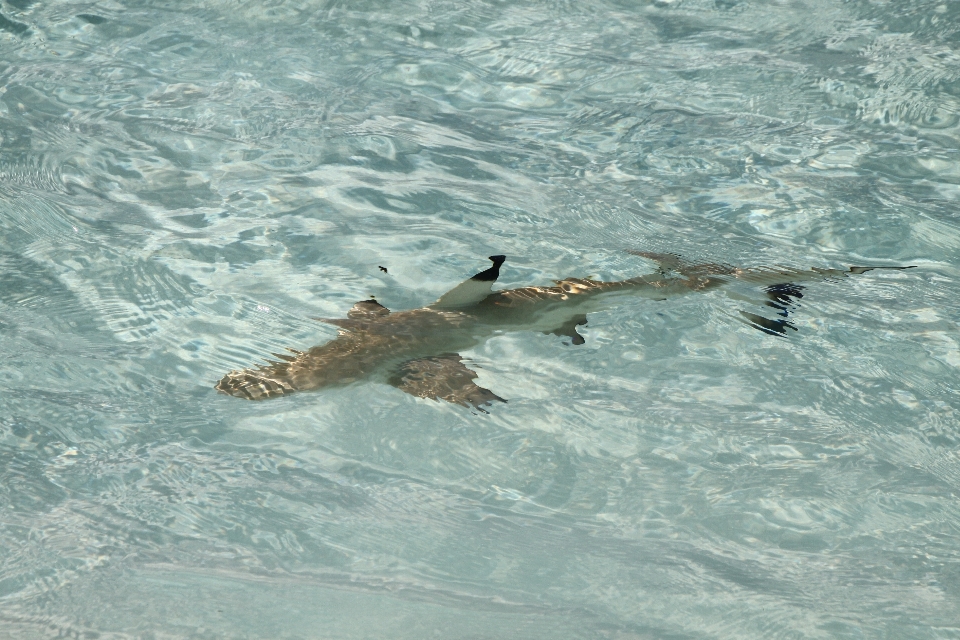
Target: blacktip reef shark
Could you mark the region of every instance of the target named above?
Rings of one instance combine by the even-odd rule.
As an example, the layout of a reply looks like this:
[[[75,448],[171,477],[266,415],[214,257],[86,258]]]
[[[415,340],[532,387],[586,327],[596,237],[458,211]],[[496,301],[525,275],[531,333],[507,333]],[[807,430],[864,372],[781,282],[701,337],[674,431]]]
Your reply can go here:
[[[556,281],[554,286],[536,286],[494,291],[492,287],[506,258],[502,255],[490,256],[493,266],[469,278],[426,307],[393,313],[373,299],[357,302],[343,319],[317,319],[340,327],[337,338],[303,352],[290,349],[291,355],[273,354],[280,359],[255,368],[231,371],[217,383],[216,390],[240,398],[259,400],[364,380],[385,382],[417,397],[442,400],[484,411],[483,406],[503,399],[473,382],[478,375],[464,365],[460,352],[475,347],[497,333],[532,330],[569,337],[573,345],[585,343],[576,328],[587,323],[587,314],[609,307],[618,294],[631,294],[661,300],[671,296],[713,289],[735,280],[763,287],[766,305],[776,310],[777,320],[741,311],[744,321],[765,333],[781,336],[794,327],[786,317],[803,295],[801,282],[844,278],[876,269],[907,269],[912,267],[850,267],[846,269],[737,268],[721,264],[692,264],[674,254],[630,252],[656,262],[659,268],[652,274],[611,282],[572,278]]]

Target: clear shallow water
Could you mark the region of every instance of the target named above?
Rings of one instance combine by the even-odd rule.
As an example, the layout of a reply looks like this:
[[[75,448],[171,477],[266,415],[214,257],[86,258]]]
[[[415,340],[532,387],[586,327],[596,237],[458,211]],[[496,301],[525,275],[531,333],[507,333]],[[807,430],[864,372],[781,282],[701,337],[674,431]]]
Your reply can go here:
[[[957,638],[960,634],[957,282],[960,115],[960,6],[955,2],[369,2],[8,2],[0,26],[0,635],[20,637],[657,638]],[[468,354],[484,385],[510,401],[484,416],[368,383],[256,404],[218,395],[211,387],[227,370],[252,364],[285,347],[306,348],[336,335],[310,317],[337,316],[371,293],[393,310],[426,305],[497,253],[508,254],[502,286],[542,284],[563,276],[629,277],[652,267],[624,249],[669,250],[694,258],[748,265],[916,264],[921,268],[808,286],[788,340],[768,336],[741,323],[739,312],[765,309],[720,291],[659,302],[633,298],[590,318],[583,347],[532,332],[498,336]],[[756,299],[756,290],[740,285],[731,293]]]

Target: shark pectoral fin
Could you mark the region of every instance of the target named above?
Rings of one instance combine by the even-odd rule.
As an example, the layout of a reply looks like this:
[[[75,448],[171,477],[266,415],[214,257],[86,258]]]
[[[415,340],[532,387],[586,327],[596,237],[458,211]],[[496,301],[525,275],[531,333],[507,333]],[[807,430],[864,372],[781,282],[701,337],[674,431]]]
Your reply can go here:
[[[454,354],[423,358],[405,362],[387,382],[408,394],[423,398],[442,400],[463,406],[475,408],[486,413],[482,406],[496,401],[507,402],[484,387],[480,387],[473,382],[478,375],[463,364],[461,356]]]
[[[587,318],[585,314],[580,314],[567,321],[555,329],[543,332],[564,337],[570,337],[573,345],[585,344],[585,339],[577,332],[576,327],[587,324]]]
[[[495,264],[486,270],[480,272],[450,290],[429,307],[435,309],[453,309],[478,303],[491,294],[493,284],[499,276],[499,268],[505,260],[505,255],[495,255],[488,258]]]

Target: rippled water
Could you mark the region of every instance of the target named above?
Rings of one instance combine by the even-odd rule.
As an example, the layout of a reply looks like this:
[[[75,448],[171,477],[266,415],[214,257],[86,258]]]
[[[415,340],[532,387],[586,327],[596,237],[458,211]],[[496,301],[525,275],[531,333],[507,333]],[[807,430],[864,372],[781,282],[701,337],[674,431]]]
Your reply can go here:
[[[960,638],[958,250],[960,246],[960,2],[796,0],[315,2],[311,0],[6,1],[0,13],[0,637],[596,638]],[[525,287],[565,276],[632,277],[653,268],[627,249],[679,252],[689,258],[754,266],[919,265],[807,286],[787,339],[766,335],[744,324],[740,312],[767,313],[748,284],[664,301],[629,298],[590,318],[582,347],[536,332],[502,334],[466,354],[486,388],[509,400],[483,415],[369,382],[256,404],[217,394],[212,386],[226,371],[332,339],[335,329],[310,318],[342,316],[352,303],[372,295],[396,311],[426,305],[498,253],[509,255],[499,284]]]

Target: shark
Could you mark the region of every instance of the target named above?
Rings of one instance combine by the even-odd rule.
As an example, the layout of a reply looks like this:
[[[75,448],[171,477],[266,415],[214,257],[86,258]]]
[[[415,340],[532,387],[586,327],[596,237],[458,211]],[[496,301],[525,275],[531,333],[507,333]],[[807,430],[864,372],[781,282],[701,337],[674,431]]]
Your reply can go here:
[[[576,328],[587,324],[587,314],[609,308],[622,295],[636,295],[656,300],[715,289],[733,282],[747,283],[763,290],[762,303],[773,309],[773,318],[741,310],[741,320],[766,334],[781,337],[798,328],[789,321],[808,282],[841,279],[879,269],[904,270],[914,266],[852,266],[844,269],[826,268],[742,268],[720,263],[692,263],[677,254],[629,251],[658,265],[653,273],[617,281],[601,281],[590,278],[566,278],[550,285],[493,290],[506,256],[490,255],[491,266],[455,286],[433,303],[422,308],[392,312],[373,298],[357,302],[342,319],[316,319],[338,327],[338,337],[304,351],[291,349],[262,365],[229,372],[214,386],[219,392],[249,400],[264,400],[303,391],[346,385],[363,380],[385,383],[417,397],[444,401],[485,412],[492,403],[507,401],[475,383],[477,373],[467,367],[461,354],[497,334],[514,331],[537,331],[569,338],[569,344],[578,345],[586,341]]]

